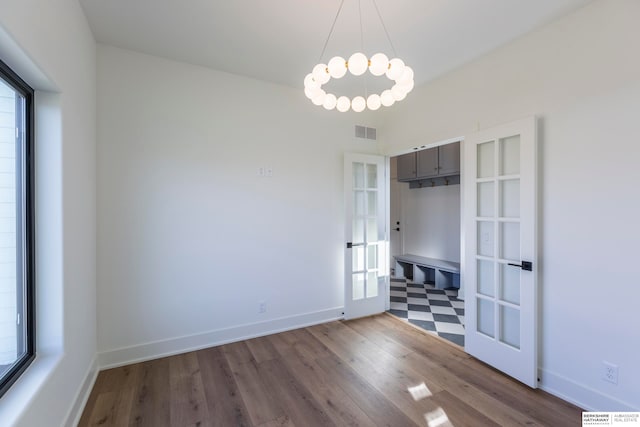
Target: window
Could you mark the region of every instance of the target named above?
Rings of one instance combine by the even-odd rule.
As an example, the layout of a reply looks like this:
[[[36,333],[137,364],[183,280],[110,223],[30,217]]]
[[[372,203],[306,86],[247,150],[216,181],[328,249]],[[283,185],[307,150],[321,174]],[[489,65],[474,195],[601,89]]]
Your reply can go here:
[[[0,61],[0,396],[4,394],[29,365],[35,356],[34,248],[33,179],[33,90],[5,64]]]

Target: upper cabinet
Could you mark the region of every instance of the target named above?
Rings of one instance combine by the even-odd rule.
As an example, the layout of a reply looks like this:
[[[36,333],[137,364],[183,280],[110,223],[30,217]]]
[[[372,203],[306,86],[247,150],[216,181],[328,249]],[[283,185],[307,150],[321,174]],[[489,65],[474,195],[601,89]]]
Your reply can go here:
[[[416,152],[405,154],[397,157],[397,181],[408,181],[412,180],[416,178]]]
[[[426,178],[436,176],[439,174],[439,166],[438,162],[439,156],[439,147],[435,147],[429,149],[421,150],[416,152],[417,169],[417,173],[416,178]]]
[[[429,178],[455,175],[459,175],[460,171],[460,142],[453,143],[418,151],[399,156],[397,157],[397,177],[398,181],[411,181]]]
[[[460,173],[460,141],[455,143],[449,144],[438,147],[438,159],[439,175],[456,175]]]

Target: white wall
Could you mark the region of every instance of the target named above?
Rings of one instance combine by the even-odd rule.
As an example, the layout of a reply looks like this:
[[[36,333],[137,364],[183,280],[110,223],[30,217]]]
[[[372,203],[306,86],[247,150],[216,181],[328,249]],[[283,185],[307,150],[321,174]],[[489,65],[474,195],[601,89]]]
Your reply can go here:
[[[368,124],[364,115],[330,113],[311,104],[298,90],[105,46],[98,47],[98,213],[98,320],[100,363],[107,366],[208,345],[340,316],[343,299],[343,152],[376,152],[376,142],[354,138],[354,124]],[[273,168],[273,177],[258,177],[260,166]],[[259,302],[266,301],[267,313],[258,314]]]
[[[3,1],[0,17],[0,57],[36,89],[36,196],[37,358],[25,373],[0,400],[0,418],[2,425],[34,426],[53,426],[71,422],[79,408],[75,398],[83,395],[90,383],[95,370],[96,336],[95,297],[96,288],[95,267],[95,61],[95,43],[77,0],[33,0],[29,1]]]
[[[541,291],[541,337],[540,370],[543,387],[584,407],[601,410],[638,410],[640,406],[640,367],[637,356],[640,352],[640,331],[637,304],[640,299],[637,265],[637,243],[640,239],[638,190],[640,155],[638,116],[640,109],[640,56],[636,54],[640,31],[636,18],[640,15],[640,2],[633,0],[602,1],[594,2],[577,12],[534,32],[416,90],[389,112],[381,131],[388,143],[386,150],[392,153],[418,145],[467,134],[479,126],[483,128],[535,114],[541,118],[540,176],[541,230],[540,283]],[[601,380],[603,359],[619,366],[619,384],[614,385]]]
[[[412,254],[458,262],[460,261],[460,185],[455,185],[419,188],[410,189],[408,183],[401,183],[401,205],[404,246],[404,252]]]

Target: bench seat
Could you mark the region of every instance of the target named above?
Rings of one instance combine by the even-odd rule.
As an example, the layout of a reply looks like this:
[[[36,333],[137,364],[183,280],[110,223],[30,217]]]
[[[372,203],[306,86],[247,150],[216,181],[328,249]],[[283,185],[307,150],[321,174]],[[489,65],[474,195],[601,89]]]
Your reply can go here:
[[[395,256],[395,277],[409,279],[416,283],[435,283],[436,289],[455,288],[460,288],[460,264],[456,262],[426,257],[410,254]]]

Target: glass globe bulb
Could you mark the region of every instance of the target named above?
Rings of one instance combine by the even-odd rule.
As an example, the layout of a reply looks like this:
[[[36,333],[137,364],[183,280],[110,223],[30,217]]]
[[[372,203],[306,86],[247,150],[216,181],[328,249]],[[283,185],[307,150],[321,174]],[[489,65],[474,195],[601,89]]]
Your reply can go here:
[[[328,110],[331,110],[336,107],[337,100],[335,95],[331,93],[327,93],[325,97],[323,104],[323,107]]]
[[[405,65],[403,74],[401,76],[397,81],[399,83],[407,82],[409,81],[413,81],[414,79],[414,73],[411,67]]]
[[[319,88],[319,92],[314,96],[312,100],[313,104],[318,106],[323,105],[326,96],[326,92],[324,90],[320,89]]]
[[[380,76],[386,73],[389,63],[388,57],[382,53],[378,53],[373,55],[370,60],[371,64],[369,67],[370,72],[375,76]]]
[[[410,81],[404,81],[396,83],[396,85],[398,85],[407,95],[414,87],[414,81],[412,80],[408,80]]]
[[[384,90],[380,96],[381,100],[381,104],[386,107],[388,107],[394,104],[395,102],[395,98],[394,98],[391,90]]]
[[[404,72],[405,65],[402,60],[398,58],[394,58],[389,61],[389,67],[386,72],[386,76],[391,80],[396,80],[401,77]],[[314,75],[315,77],[315,72]]]
[[[371,94],[367,99],[367,103],[366,101],[367,106],[370,110],[374,111],[379,109],[381,105],[381,102],[380,95],[376,94]]]
[[[331,77],[327,71],[327,65],[325,64],[317,64],[313,69],[312,73],[315,81],[322,85],[328,82],[330,78]]]
[[[339,112],[344,112],[348,111],[351,105],[351,102],[349,98],[345,96],[342,96],[337,99],[337,105],[336,107]]]
[[[304,80],[304,84],[305,88],[313,89],[317,88],[321,87],[320,86],[315,80],[312,73],[307,74],[307,75]]]
[[[395,101],[401,101],[405,98],[407,94],[402,87],[397,84],[392,87],[391,92]]]
[[[328,63],[328,67],[329,73],[332,78],[340,78],[344,76],[347,71],[346,62],[344,58],[337,56],[331,59]]]
[[[366,102],[363,96],[357,96],[355,97],[354,97],[351,103],[351,104],[353,111],[357,112],[361,112],[365,109],[366,105]]]
[[[348,61],[348,68],[351,73],[356,76],[360,76],[367,70],[368,64],[368,60],[366,56],[362,53],[359,52],[352,54]]]
[[[306,97],[311,100],[320,93],[321,90],[322,92],[322,89],[318,87],[313,89],[311,89],[307,87],[304,91]]]

